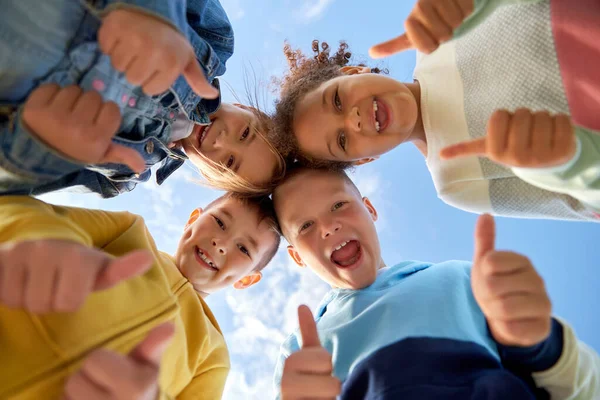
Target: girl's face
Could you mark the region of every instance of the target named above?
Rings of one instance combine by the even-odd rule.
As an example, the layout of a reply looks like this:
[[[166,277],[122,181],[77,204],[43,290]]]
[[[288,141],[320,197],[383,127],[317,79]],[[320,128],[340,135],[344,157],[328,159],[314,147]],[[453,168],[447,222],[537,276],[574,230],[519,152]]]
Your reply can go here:
[[[181,145],[192,163],[197,166],[205,163],[203,156],[224,167],[229,169],[251,183],[259,186],[268,183],[273,177],[278,166],[278,159],[258,132],[264,136],[257,116],[244,106],[223,103],[217,112],[210,116],[211,124],[207,126],[195,125],[191,135],[181,141]]]
[[[408,139],[414,129],[418,116],[417,100],[406,86],[392,78],[370,73],[339,76],[322,84],[299,101],[294,112],[293,127],[301,152],[316,159],[357,162],[384,154]]]

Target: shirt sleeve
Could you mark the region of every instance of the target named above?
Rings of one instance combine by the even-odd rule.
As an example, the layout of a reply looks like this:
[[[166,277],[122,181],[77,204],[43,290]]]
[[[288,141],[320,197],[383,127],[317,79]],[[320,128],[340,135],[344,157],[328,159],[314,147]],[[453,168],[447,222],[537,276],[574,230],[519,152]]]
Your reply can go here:
[[[552,168],[512,168],[513,172],[521,179],[530,184],[546,190],[569,195],[596,210],[600,210],[600,135],[584,128],[576,127],[577,149],[575,156],[566,164]]]
[[[48,239],[66,240],[75,242],[89,247],[102,248],[126,231],[139,217],[126,212],[110,212],[69,207],[53,206],[31,197],[25,196],[2,196],[0,200],[0,243]]]
[[[208,370],[199,375],[196,376],[177,397],[177,399],[184,400],[206,400],[221,399],[223,394],[224,389],[229,369],[224,367],[221,367]]]
[[[590,400],[600,398],[600,358],[598,353],[584,343],[578,340],[572,328],[563,321],[559,320],[563,328],[563,349],[560,358],[551,368],[544,371],[534,373],[533,377],[538,387],[544,388],[551,396],[552,400]]]
[[[13,110],[6,118],[0,122],[0,193],[4,193],[16,191],[25,192],[41,184],[52,182],[65,175],[84,168],[83,164],[67,158],[48,146],[27,128],[21,121],[21,110]]]

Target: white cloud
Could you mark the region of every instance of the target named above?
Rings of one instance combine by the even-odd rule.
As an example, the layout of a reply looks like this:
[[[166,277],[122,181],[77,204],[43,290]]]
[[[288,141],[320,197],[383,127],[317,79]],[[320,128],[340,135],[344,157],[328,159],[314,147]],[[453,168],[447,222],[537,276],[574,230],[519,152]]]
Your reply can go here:
[[[231,20],[237,20],[242,19],[245,15],[245,10],[242,8],[240,0],[221,0],[221,3],[228,16]]]
[[[304,22],[311,22],[318,19],[322,17],[327,9],[335,0],[307,0],[304,4],[299,10],[299,14],[301,18]]]

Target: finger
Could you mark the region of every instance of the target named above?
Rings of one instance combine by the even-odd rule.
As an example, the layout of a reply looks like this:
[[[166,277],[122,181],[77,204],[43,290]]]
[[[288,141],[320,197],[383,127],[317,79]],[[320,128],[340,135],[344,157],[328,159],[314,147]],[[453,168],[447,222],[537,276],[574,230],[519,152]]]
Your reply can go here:
[[[164,92],[169,89],[169,88],[177,78],[180,72],[174,71],[157,71],[149,77],[144,83],[142,87],[143,92],[148,95],[151,96],[157,95]]]
[[[102,105],[98,113],[97,117],[95,121],[95,126],[104,134],[112,137],[116,134],[120,126],[122,120],[120,111],[118,106],[113,102],[107,102]]]
[[[113,30],[110,25],[111,24],[103,23],[98,31],[98,40],[99,46],[101,50],[104,54],[109,55],[113,52],[115,47],[118,42],[118,34],[113,34]]]
[[[436,50],[439,45],[438,41],[418,19],[408,17],[410,18],[405,22],[405,28],[407,35],[412,43],[413,43],[415,48],[424,53],[428,54]]]
[[[504,321],[512,321],[526,319],[531,319],[550,316],[551,310],[551,303],[546,295],[534,295],[527,293],[516,293],[505,297],[493,300],[487,302],[485,314],[488,319]]]
[[[56,284],[56,274],[57,270],[55,266],[50,264],[55,260],[45,260],[43,261],[38,259],[37,263],[30,266],[28,273],[27,286],[24,292],[24,298],[25,308],[34,313],[46,313],[51,311]],[[40,263],[45,265],[39,265]],[[45,268],[40,268],[42,266]]]
[[[113,143],[108,147],[107,151],[102,158],[99,163],[103,164],[108,163],[114,163],[127,165],[131,170],[137,173],[143,172],[146,168],[146,163],[143,157],[135,150],[122,145]]]
[[[570,117],[566,115],[560,114],[555,117],[555,133],[554,137],[553,150],[556,151],[567,148],[571,150],[569,153],[574,154],[576,147],[576,139],[573,125]]]
[[[451,0],[436,3],[437,10],[438,14],[442,17],[448,26],[452,28],[452,31],[457,28],[461,25],[465,18],[461,9],[456,1]]]
[[[292,371],[297,373],[300,372],[310,374],[331,374],[333,370],[332,358],[325,348],[318,346],[320,347],[312,347],[304,348],[300,351],[294,353],[285,360],[284,371]]]
[[[487,276],[498,275],[511,275],[526,269],[534,269],[529,259],[522,255],[514,252],[504,251],[494,251],[486,254],[483,259],[479,260],[481,264],[480,268],[483,274]]]
[[[66,112],[66,111],[71,112],[74,108],[78,100],[82,93],[82,90],[78,86],[72,85],[62,89],[58,92],[54,98],[53,102],[53,106],[57,109]]]
[[[375,59],[387,57],[400,52],[408,50],[415,48],[405,33],[395,38],[381,43],[371,47],[369,50],[369,56]]]
[[[474,245],[474,250],[473,263],[478,264],[488,252],[493,251],[495,247],[495,225],[494,218],[488,214],[479,215],[475,228]]]
[[[531,139],[533,148],[537,154],[548,154],[552,151],[553,133],[553,125],[551,116],[546,112],[535,112],[532,121],[532,137]]]
[[[531,112],[527,109],[518,109],[514,114],[511,121],[511,125],[509,129],[507,148],[512,155],[512,159],[518,164],[514,166],[520,166],[528,160],[531,148],[531,139],[532,117]]]
[[[92,290],[95,277],[105,261],[105,256],[96,250],[92,250],[85,252],[72,253],[61,262],[70,263],[65,267],[59,268],[56,277],[56,287],[52,306],[54,311],[61,312],[73,312],[80,308],[83,304],[87,296]]]
[[[24,298],[24,291],[27,284],[27,269],[21,264],[16,265],[4,265],[2,269],[3,275],[2,279],[1,279],[3,287],[1,291],[2,298],[0,300],[6,306],[14,308],[23,306]]]
[[[173,323],[167,322],[169,323],[164,323],[152,329],[146,337],[135,349],[130,352],[130,358],[140,362],[158,367],[161,361],[162,355],[168,346],[175,333],[175,329]]]
[[[138,250],[112,260],[107,260],[104,266],[95,279],[93,286],[93,291],[104,290],[110,288],[121,282],[142,274],[151,268],[153,261],[151,254],[147,251],[143,250]]]
[[[311,310],[305,305],[301,305],[298,309],[298,316],[299,326],[301,334],[302,340],[302,348],[321,346],[318,334],[316,323],[314,320]]]
[[[113,49],[110,54],[111,63],[116,70],[120,72],[125,72],[128,68],[135,57],[136,53],[133,49],[128,46],[123,42],[119,42],[114,45]]]
[[[457,5],[458,5],[462,12],[464,19],[471,15],[474,9],[474,0],[454,0]]]
[[[138,367],[134,361],[130,360],[125,356],[105,349],[99,349],[92,352],[84,361],[80,370],[93,384],[112,394],[122,393],[125,392],[126,388],[130,388],[132,383],[137,380],[135,376],[140,377],[142,375],[135,372]]]
[[[208,82],[198,62],[195,57],[191,57],[190,61],[183,71],[183,76],[194,92],[203,98],[210,99],[218,98],[219,91]]]
[[[536,295],[545,293],[545,286],[543,281],[533,268],[526,268],[509,275],[487,275],[483,277],[482,282],[483,283],[482,290],[479,292],[480,300],[488,300],[493,298],[498,299],[506,297],[513,294],[525,294]]]
[[[97,117],[101,110],[103,104],[103,100],[101,96],[95,91],[87,91],[80,96],[74,106],[73,112],[77,117],[80,122],[91,125],[95,122]]]
[[[487,128],[487,135],[488,139],[486,140],[487,150],[486,152],[490,158],[497,160],[501,159],[506,149],[511,115],[505,110],[497,110],[491,115]]]
[[[83,371],[79,371],[69,378],[65,386],[65,396],[69,399],[73,399],[100,400],[109,398],[109,392],[87,377]]]
[[[476,139],[448,146],[444,148],[440,151],[440,157],[445,160],[462,157],[469,156],[486,156],[486,137],[482,137]]]
[[[551,318],[547,317],[515,321],[498,321],[494,323],[492,330],[496,338],[496,333],[500,333],[503,338],[507,339],[509,343],[504,343],[504,344],[524,347],[528,347],[536,345],[542,342],[548,338],[551,332]]]
[[[59,85],[53,84],[45,84],[40,86],[31,93],[26,102],[28,107],[37,108],[41,108],[46,106],[50,104],[56,95],[61,89]]]
[[[313,399],[333,399],[341,393],[341,382],[336,378],[330,375],[289,374],[282,375],[281,389],[284,399],[288,398]]]
[[[453,29],[450,27],[440,15],[435,7],[425,2],[418,2],[415,8],[414,15],[428,31],[438,44],[449,40],[452,36]]]
[[[126,79],[132,84],[137,86],[141,86],[157,71],[150,66],[155,65],[152,61],[146,58],[138,57],[132,60],[130,65],[127,69],[126,75]]]

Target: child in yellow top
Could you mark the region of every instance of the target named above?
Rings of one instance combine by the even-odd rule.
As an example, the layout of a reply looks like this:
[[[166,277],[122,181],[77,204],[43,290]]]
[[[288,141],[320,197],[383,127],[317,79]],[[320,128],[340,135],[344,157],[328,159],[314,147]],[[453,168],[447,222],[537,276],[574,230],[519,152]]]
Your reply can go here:
[[[112,368],[105,368],[104,378],[81,384],[87,368],[99,355],[91,352],[98,348],[111,350],[103,356],[129,353],[132,359],[152,359],[152,354],[139,357],[152,342],[163,343],[170,333],[160,326],[169,321],[174,326],[174,336],[163,355],[158,381],[162,398],[217,399],[221,397],[230,364],[226,345],[218,324],[203,298],[217,290],[233,284],[236,288],[245,288],[259,281],[261,272],[277,251],[280,239],[269,199],[246,200],[232,195],[226,195],[192,214],[173,257],[158,250],[142,218],[127,212],[111,212],[50,205],[31,197],[9,196],[0,199],[0,398],[39,399],[59,398],[66,385],[68,398],[87,398],[79,390],[98,390],[105,394],[113,390],[119,399],[123,389],[117,389],[108,382]],[[147,255],[132,250],[146,250],[152,257],[152,262],[146,261]],[[138,392],[147,395],[150,387]],[[112,380],[123,378],[112,375]]]

